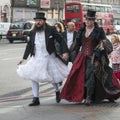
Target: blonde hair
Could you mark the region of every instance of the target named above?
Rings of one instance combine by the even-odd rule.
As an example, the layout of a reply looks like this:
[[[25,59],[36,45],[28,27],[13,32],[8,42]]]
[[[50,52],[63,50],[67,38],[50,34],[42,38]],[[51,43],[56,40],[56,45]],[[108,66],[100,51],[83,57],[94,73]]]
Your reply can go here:
[[[60,32],[64,32],[64,27],[62,23],[61,22],[58,22],[54,24],[57,25],[60,30]]]
[[[111,38],[115,38],[115,43],[119,43],[120,41],[120,39],[118,35],[116,34],[112,34]]]

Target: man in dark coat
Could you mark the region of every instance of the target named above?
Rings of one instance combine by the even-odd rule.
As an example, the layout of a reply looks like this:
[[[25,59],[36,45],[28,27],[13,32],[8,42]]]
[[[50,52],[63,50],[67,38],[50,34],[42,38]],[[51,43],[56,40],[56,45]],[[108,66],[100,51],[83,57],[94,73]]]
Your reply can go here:
[[[79,49],[72,51],[71,52],[71,47],[73,43],[75,40],[77,33],[77,31],[75,31],[75,24],[72,22],[68,22],[67,24],[67,28],[62,34],[65,39],[66,42],[69,49],[69,53],[70,57],[69,55],[69,61],[73,63],[76,57],[78,50]]]
[[[63,81],[67,76],[69,72],[69,70],[68,66],[64,64],[61,60],[66,61],[67,61],[69,57],[69,53],[68,48],[65,42],[63,37],[59,34],[54,26],[51,26],[46,23],[45,13],[41,12],[37,12],[36,15],[35,19],[34,17],[35,22],[35,26],[34,27],[31,31],[30,34],[30,38],[29,42],[28,42],[24,53],[23,58],[19,63],[20,64],[18,69],[17,72],[20,77],[27,79],[32,81],[32,85],[33,95],[34,95],[32,103],[29,104],[29,106],[35,106],[40,104],[39,99],[39,82],[51,82],[53,85],[55,89],[56,95],[56,102],[58,103],[60,102],[60,98],[59,96],[60,94],[59,83]],[[56,50],[55,45],[55,39],[60,45],[61,53],[60,58],[62,59],[57,58],[55,54]],[[28,58],[29,54],[31,56],[30,60],[25,64],[24,65],[20,65]]]

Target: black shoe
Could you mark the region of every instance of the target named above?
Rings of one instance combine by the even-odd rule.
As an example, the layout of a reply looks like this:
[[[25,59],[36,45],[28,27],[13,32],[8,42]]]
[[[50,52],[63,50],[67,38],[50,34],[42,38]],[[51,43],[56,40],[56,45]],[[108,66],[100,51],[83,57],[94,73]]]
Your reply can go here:
[[[60,95],[60,91],[57,91],[56,94],[56,101],[58,104],[61,100]]]
[[[36,106],[40,105],[39,98],[38,97],[34,97],[32,103],[29,104],[29,106]]]
[[[115,103],[114,99],[110,98],[108,99],[110,103]]]
[[[84,101],[85,105],[90,106],[91,102],[91,98],[92,97],[88,96],[85,101],[85,103]]]

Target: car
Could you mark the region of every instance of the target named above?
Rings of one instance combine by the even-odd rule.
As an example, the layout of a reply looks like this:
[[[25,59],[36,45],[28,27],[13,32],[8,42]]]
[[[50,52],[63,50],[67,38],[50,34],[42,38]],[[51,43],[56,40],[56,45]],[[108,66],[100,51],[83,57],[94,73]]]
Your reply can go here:
[[[34,24],[34,21],[27,21],[25,22],[14,22],[10,24],[10,27],[7,33],[6,38],[10,41],[8,42],[13,43],[16,39],[18,41],[19,40],[23,40],[21,41],[27,42],[28,40],[28,34]]]
[[[10,25],[10,23],[8,22],[0,22],[0,40],[5,36],[6,38],[6,34],[9,29]]]

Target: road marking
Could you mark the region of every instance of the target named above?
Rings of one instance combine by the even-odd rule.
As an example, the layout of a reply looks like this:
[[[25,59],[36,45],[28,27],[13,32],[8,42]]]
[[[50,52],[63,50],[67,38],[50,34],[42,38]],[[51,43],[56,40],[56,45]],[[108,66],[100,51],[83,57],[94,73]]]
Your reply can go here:
[[[0,60],[6,61],[10,60],[19,59],[22,57],[15,57],[13,58],[12,56],[11,58],[7,58],[1,59]]]
[[[20,49],[26,49],[24,48],[16,48],[14,49],[8,49],[2,50],[4,49],[0,50],[0,52],[4,52],[16,50],[17,49],[17,50]]]
[[[0,103],[3,102],[14,101],[21,100],[30,99],[34,96],[32,95],[16,95],[18,96],[13,96],[0,98]],[[42,97],[52,97],[56,95],[53,93],[48,93],[50,94],[46,93],[40,93],[39,96]]]

